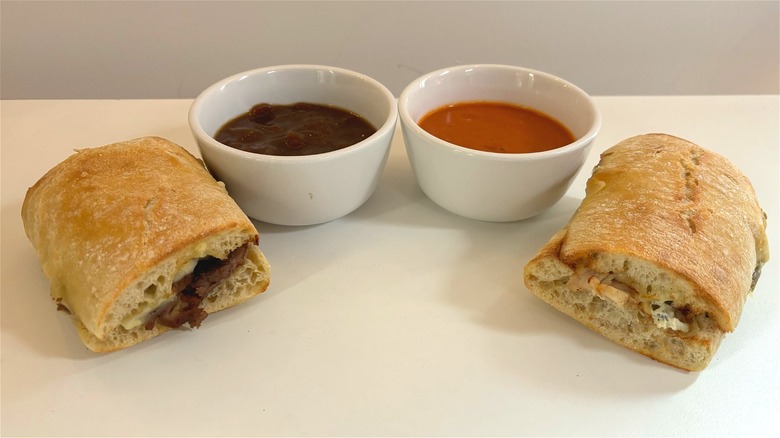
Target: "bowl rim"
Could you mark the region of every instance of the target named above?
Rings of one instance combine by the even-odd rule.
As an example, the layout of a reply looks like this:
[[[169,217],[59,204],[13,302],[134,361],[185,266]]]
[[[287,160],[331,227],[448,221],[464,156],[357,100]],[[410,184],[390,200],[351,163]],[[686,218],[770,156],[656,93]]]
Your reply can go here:
[[[602,124],[601,115],[592,97],[578,86],[558,76],[542,71],[520,66],[501,64],[463,64],[439,69],[422,75],[408,84],[402,91],[398,98],[399,116],[402,127],[413,130],[416,134],[426,139],[429,143],[453,153],[466,155],[501,161],[530,161],[550,158],[572,152],[590,145],[599,133]],[[489,70],[503,70],[535,74],[559,82],[572,89],[583,96],[585,101],[593,112],[595,118],[588,131],[571,143],[555,149],[537,152],[519,153],[510,153],[490,152],[469,148],[445,141],[433,135],[422,129],[409,113],[408,107],[409,95],[420,87],[420,84],[433,77],[448,73],[461,73],[465,71],[474,69]],[[407,147],[409,142],[405,142]]]
[[[382,83],[371,77],[362,73],[339,67],[316,64],[283,64],[252,69],[230,75],[214,83],[206,88],[193,100],[188,113],[188,122],[200,148],[200,141],[207,143],[210,147],[223,153],[246,159],[257,161],[287,163],[315,162],[333,160],[345,155],[353,154],[367,147],[389,133],[392,134],[396,127],[398,116],[398,110],[396,98]],[[204,110],[203,102],[206,97],[217,93],[226,86],[249,76],[260,75],[273,71],[318,71],[325,70],[353,77],[379,90],[385,98],[385,103],[388,108],[388,115],[382,125],[378,127],[376,132],[357,143],[343,148],[328,152],[316,154],[293,156],[283,156],[257,153],[245,151],[228,146],[218,141],[204,130],[199,121],[199,116]]]

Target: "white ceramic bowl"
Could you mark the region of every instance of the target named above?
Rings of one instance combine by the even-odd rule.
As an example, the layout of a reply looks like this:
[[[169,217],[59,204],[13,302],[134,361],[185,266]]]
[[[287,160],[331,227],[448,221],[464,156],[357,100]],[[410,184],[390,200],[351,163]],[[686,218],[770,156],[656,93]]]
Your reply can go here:
[[[407,152],[417,181],[423,192],[438,205],[461,216],[485,221],[504,222],[524,219],[535,215],[550,207],[562,197],[584,163],[601,124],[600,114],[591,98],[582,90],[569,82],[549,74],[525,68],[501,65],[466,65],[447,68],[426,74],[409,84],[399,96],[399,114]],[[575,142],[560,148],[543,152],[508,154],[478,151],[443,141],[420,128],[417,122],[429,112],[449,104],[472,101],[495,101],[531,107],[556,119],[567,127],[576,137]]]
[[[355,72],[335,67],[311,65],[287,65],[257,69],[233,75],[210,86],[196,98],[189,112],[189,123],[205,163],[216,179],[224,182],[229,193],[250,217],[269,223],[284,225],[310,225],[322,223],[344,216],[361,206],[374,192],[385,164],[397,120],[397,103],[391,92],[376,80]],[[327,153],[302,156],[274,156],[241,151],[217,142],[212,136],[227,122],[257,104],[262,102],[276,104],[306,102],[336,106],[359,114],[379,130],[355,145]]]

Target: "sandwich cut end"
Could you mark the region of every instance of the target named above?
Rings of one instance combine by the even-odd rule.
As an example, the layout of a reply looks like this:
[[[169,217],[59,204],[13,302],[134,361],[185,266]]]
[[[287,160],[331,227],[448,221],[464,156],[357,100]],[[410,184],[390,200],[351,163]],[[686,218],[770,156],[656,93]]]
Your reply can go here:
[[[158,300],[153,304],[137,305],[134,311],[122,318],[120,323],[108,328],[102,337],[98,337],[74,317],[74,322],[84,345],[94,352],[110,352],[120,350],[155,337],[172,329],[179,329],[187,325],[191,328],[199,328],[201,323],[211,314],[240,304],[267,290],[270,283],[270,267],[265,257],[256,244],[248,243],[231,252],[227,258],[216,263],[212,259],[203,258],[207,263],[217,267],[199,274],[197,267],[189,274],[167,286],[175,291],[169,298]],[[200,292],[196,289],[203,288]]]
[[[660,362],[688,371],[701,371],[708,365],[718,348],[724,333],[714,320],[702,314],[696,317],[683,315],[662,298],[644,298],[627,284],[630,280],[622,276],[620,282],[614,279],[616,273],[601,275],[589,270],[568,265],[561,261],[556,249],[560,247],[566,234],[565,230],[556,235],[524,269],[524,283],[532,293],[558,310],[612,341]]]

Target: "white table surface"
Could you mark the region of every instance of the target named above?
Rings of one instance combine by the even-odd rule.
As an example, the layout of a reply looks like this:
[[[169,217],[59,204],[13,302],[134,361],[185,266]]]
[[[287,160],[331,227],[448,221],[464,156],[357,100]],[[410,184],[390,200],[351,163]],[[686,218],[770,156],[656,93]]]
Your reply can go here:
[[[588,162],[563,200],[538,217],[514,223],[484,223],[457,217],[435,206],[416,186],[400,136],[396,134],[385,173],[376,194],[353,214],[324,225],[298,228],[256,223],[261,235],[261,246],[274,268],[269,291],[245,304],[209,317],[198,331],[175,331],[121,352],[98,356],[83,347],[66,315],[56,311],[38,261],[22,229],[20,210],[26,188],[74,150],[147,135],[163,136],[197,153],[186,121],[190,100],[2,101],[2,253],[2,433],[7,436],[224,435],[618,435],[755,436],[776,434],[780,420],[779,180],[780,104],[779,96],[718,96],[710,97],[597,97],[604,124]],[[728,157],[750,177],[768,217],[773,254],[735,332],[727,335],[709,368],[700,373],[686,373],[655,362],[604,339],[532,296],[522,284],[522,267],[545,241],[568,220],[584,195],[584,183],[600,152],[626,137],[649,132],[663,132],[683,137]]]

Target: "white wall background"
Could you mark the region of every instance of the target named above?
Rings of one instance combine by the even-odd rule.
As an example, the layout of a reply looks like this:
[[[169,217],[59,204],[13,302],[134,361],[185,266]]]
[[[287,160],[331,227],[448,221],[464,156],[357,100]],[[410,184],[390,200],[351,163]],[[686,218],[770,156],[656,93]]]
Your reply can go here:
[[[192,98],[213,82],[225,76],[256,67],[292,63],[328,64],[356,70],[376,78],[398,95],[408,82],[425,72],[452,65],[471,63],[506,63],[544,70],[573,81],[593,95],[727,94],[776,94],[780,92],[780,14],[778,1],[688,2],[494,2],[482,1],[460,2],[335,2],[129,1],[55,2],[5,1],[0,2],[0,96],[4,99],[45,98]]]

